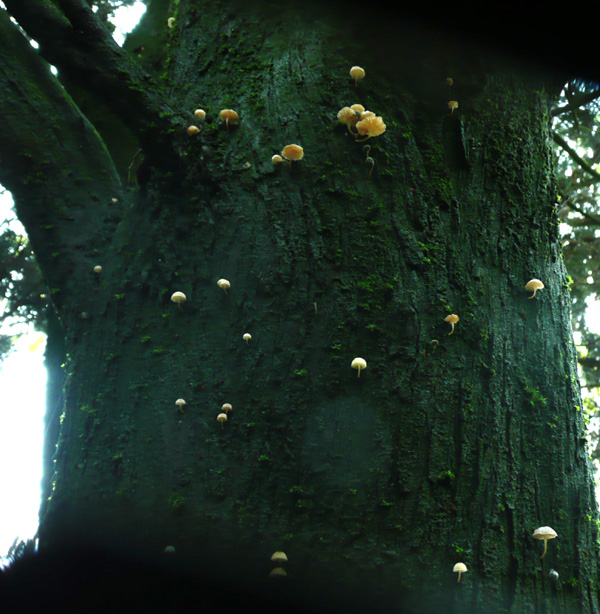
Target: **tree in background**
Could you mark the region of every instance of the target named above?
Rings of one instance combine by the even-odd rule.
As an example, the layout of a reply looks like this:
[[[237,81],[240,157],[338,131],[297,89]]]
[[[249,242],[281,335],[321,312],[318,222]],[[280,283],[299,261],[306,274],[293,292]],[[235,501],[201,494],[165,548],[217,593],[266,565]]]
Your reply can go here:
[[[270,553],[283,548],[290,558],[289,574],[310,606],[326,594],[333,604],[401,605],[407,611],[594,611],[598,608],[596,511],[571,334],[569,284],[560,253],[556,190],[549,132],[553,106],[566,79],[415,28],[411,21],[387,27],[383,16],[367,24],[361,14],[307,3],[292,5],[153,2],[125,52],[84,2],[4,1],[9,12],[40,49],[34,50],[4,10],[0,14],[0,33],[8,51],[0,59],[0,180],[12,193],[57,314],[48,336],[56,373],[48,419],[57,436],[56,453],[46,466],[47,488],[39,526],[42,552],[76,540],[115,552],[160,552],[170,543],[190,566],[209,567],[235,585],[259,583],[268,574]],[[384,119],[385,131],[362,132],[337,120],[341,108],[357,103]],[[544,558],[532,531],[549,524],[559,533]],[[273,165],[271,158],[300,143],[305,157]],[[524,285],[533,277],[545,281],[533,300]],[[469,567],[459,584],[451,570],[459,560]],[[348,72],[357,63],[367,70],[358,82]],[[215,420],[226,402],[233,405],[225,423]],[[223,121],[222,109],[235,109],[241,120]],[[366,370],[350,368],[357,356],[366,359]],[[171,301],[174,292],[186,293],[185,303]]]

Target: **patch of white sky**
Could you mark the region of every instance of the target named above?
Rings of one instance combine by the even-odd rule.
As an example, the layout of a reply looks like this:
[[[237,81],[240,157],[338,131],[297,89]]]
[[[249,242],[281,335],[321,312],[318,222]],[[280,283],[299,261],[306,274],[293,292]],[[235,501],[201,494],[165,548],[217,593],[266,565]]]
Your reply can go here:
[[[33,325],[13,322],[4,322],[0,328],[0,335],[20,335],[12,351],[0,365],[0,564],[15,540],[22,541],[34,538],[38,527],[38,513],[41,495],[40,484],[42,475],[43,419],[45,403],[46,371],[43,362],[46,336],[35,330]],[[126,36],[138,23],[147,7],[141,2],[136,2],[132,5],[120,7],[115,10],[113,21],[116,27],[112,35],[119,45],[123,44]],[[13,200],[9,191],[1,191],[0,196],[0,222],[19,234],[25,235],[25,230],[14,214]],[[35,41],[29,40],[34,48],[40,47]],[[0,302],[0,314],[5,306]],[[0,2],[0,9],[5,9],[4,3]],[[57,75],[56,69],[51,66],[51,71]]]

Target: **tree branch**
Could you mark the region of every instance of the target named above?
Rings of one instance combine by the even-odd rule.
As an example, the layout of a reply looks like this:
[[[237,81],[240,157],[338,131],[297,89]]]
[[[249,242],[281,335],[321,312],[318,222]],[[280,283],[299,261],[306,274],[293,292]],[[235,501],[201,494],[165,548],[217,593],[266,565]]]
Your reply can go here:
[[[183,117],[174,117],[173,110],[151,76],[145,71],[119,46],[83,0],[57,0],[62,13],[48,8],[45,0],[6,0],[5,5],[20,25],[39,45],[40,55],[59,70],[67,78],[107,103],[114,112],[121,117],[138,137],[145,154],[154,164],[172,169],[177,166],[180,157],[173,138],[173,134],[185,135],[186,122]]]
[[[579,156],[566,142],[563,138],[556,133],[553,133],[553,140],[567,152],[572,159],[580,165],[583,170],[584,170],[598,181],[600,181],[600,174],[596,171]]]
[[[581,106],[598,98],[600,98],[600,89],[589,93],[578,96],[574,102],[554,109],[551,113],[551,116],[557,116],[577,109],[581,107]]]
[[[0,10],[0,37],[3,43],[3,52],[0,56],[0,148],[0,180],[14,195],[18,217],[25,227],[47,283],[51,288],[63,289],[80,267],[91,267],[85,257],[98,247],[104,222],[104,207],[97,207],[98,200],[109,199],[119,193],[120,182],[110,156],[98,134],[77,108],[45,64],[15,25],[10,21],[6,11]],[[60,258],[62,253],[73,253],[84,256],[77,261]],[[61,296],[55,296],[55,302],[60,306]]]

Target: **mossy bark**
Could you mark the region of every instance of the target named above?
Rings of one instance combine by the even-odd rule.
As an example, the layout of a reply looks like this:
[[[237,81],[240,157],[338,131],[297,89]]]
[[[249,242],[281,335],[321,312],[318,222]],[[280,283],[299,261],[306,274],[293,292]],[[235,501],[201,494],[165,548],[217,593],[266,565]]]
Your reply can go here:
[[[72,225],[82,244],[89,233],[103,249],[64,252],[77,277],[53,276],[58,292],[70,295],[57,305],[64,329],[67,357],[63,415],[55,461],[54,487],[40,523],[42,547],[79,538],[109,547],[160,550],[171,543],[191,563],[219,568],[233,583],[258,582],[268,575],[270,553],[285,550],[294,587],[311,587],[308,604],[328,594],[334,607],[350,599],[422,612],[597,612],[597,520],[569,319],[569,293],[559,247],[548,113],[559,83],[447,41],[442,48],[424,34],[373,32],[344,15],[305,5],[269,12],[181,0],[175,12],[162,82],[174,113],[172,138],[179,157],[176,167],[153,151],[136,188],[122,188],[111,169],[109,186],[120,191],[117,205],[107,198],[86,205],[99,209],[104,225]],[[335,119],[339,108],[359,102],[385,119],[387,132],[367,141],[375,166],[370,177],[363,146]],[[270,157],[291,142],[304,146],[303,160],[274,167]],[[542,546],[530,536],[541,525],[551,525],[559,535],[541,561]],[[235,108],[242,120],[227,128],[217,117],[221,108]],[[532,301],[523,286],[535,276],[546,286]],[[357,87],[347,72],[357,62],[367,70]],[[234,407],[222,429],[215,418],[226,401]],[[31,187],[14,180],[12,188],[24,203]],[[451,568],[460,560],[469,569],[458,584]],[[43,232],[32,215],[22,214],[29,233]],[[358,355],[369,364],[358,376],[349,364]],[[451,312],[461,317],[452,336],[444,318]],[[50,277],[53,265],[40,249],[40,266]],[[169,300],[175,290],[188,295],[181,307]],[[199,136],[187,137],[189,123],[203,127]],[[204,123],[192,116],[198,106],[208,111]],[[227,294],[215,283],[222,277],[232,282]],[[560,572],[556,583],[547,576],[550,567]],[[182,413],[174,403],[179,397],[187,401]],[[450,114],[448,100],[460,101]]]

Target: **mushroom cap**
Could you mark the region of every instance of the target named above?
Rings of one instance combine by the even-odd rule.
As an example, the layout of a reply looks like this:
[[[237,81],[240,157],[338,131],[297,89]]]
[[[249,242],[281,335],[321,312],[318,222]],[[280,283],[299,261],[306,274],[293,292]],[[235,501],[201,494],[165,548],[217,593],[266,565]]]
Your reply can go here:
[[[371,137],[380,135],[386,131],[386,127],[381,116],[377,116],[373,115],[365,118],[361,120],[356,124],[356,128],[359,134],[366,135],[368,134],[370,138]]]
[[[448,86],[452,86],[453,84],[453,79],[451,77],[447,77],[449,78],[446,78],[446,82]]]
[[[202,120],[206,117],[206,112],[202,109],[197,109],[194,111],[194,115],[198,118]]]
[[[367,367],[367,365],[366,360],[360,357],[357,357],[352,360],[351,367],[353,368],[360,369],[358,368],[363,369]]]
[[[239,122],[239,117],[238,113],[231,109],[222,109],[219,114],[220,118],[224,121],[228,121],[229,124],[235,124]]]
[[[175,401],[175,404],[181,407],[182,406],[186,405],[186,401],[184,399],[180,398]]]
[[[351,126],[357,122],[357,116],[355,111],[350,107],[344,107],[338,112],[337,117],[340,123]]]
[[[444,318],[444,321],[452,324],[453,323],[457,323],[459,320],[459,316],[455,314],[450,314]]]
[[[284,147],[281,153],[284,159],[291,160],[299,160],[303,158],[304,152],[302,147],[296,144],[289,144]]]
[[[532,537],[536,539],[549,539],[556,538],[557,534],[551,527],[547,526],[543,526],[538,528],[533,532]]]
[[[277,564],[281,564],[288,561],[288,557],[286,555],[283,551],[277,551],[272,554],[272,555],[270,560],[275,563]]]
[[[363,110],[360,114],[359,119],[362,120],[366,119],[370,117],[376,117],[376,115],[374,112],[366,110]]]
[[[273,577],[286,576],[287,572],[281,567],[276,567],[270,572],[270,576]]]
[[[353,66],[350,70],[350,76],[354,79],[361,79],[365,77],[365,71],[362,67],[358,66]]]
[[[227,421],[227,415],[224,413],[219,413],[216,419],[218,420],[216,421],[222,422],[220,423]]]
[[[456,101],[453,100],[448,102],[448,108],[451,110],[457,109],[459,105],[460,104]]]
[[[532,279],[526,284],[525,288],[527,291],[531,291],[535,290],[542,289],[544,288],[544,284],[538,279]]]
[[[354,111],[355,112],[361,113],[365,111],[365,107],[362,105],[357,103],[350,106],[350,109]]]
[[[226,289],[230,288],[230,284],[231,285],[229,281],[225,279],[219,279],[217,282],[217,284],[220,288],[225,289]]]
[[[232,410],[232,405],[228,403],[226,403],[222,405],[222,412],[224,412],[226,413]]]
[[[164,550],[165,553],[175,553],[176,551],[174,547],[170,545],[168,546],[166,546]]]
[[[102,271],[102,267],[99,265],[97,265],[93,267],[94,272],[99,273]]]
[[[248,333],[244,333],[243,336],[243,340],[249,341],[252,338],[250,334]]]
[[[179,292],[179,291],[172,294],[171,299],[173,302],[180,303],[186,301],[186,296],[183,292]]]
[[[468,571],[466,566],[464,563],[460,562],[459,562],[455,564],[453,568],[453,572],[464,572]]]
[[[272,156],[271,161],[274,164],[278,164],[283,162],[283,158],[278,154],[276,154]]]
[[[192,125],[188,127],[187,131],[188,135],[192,135],[196,134],[200,132],[200,128],[194,125]]]

